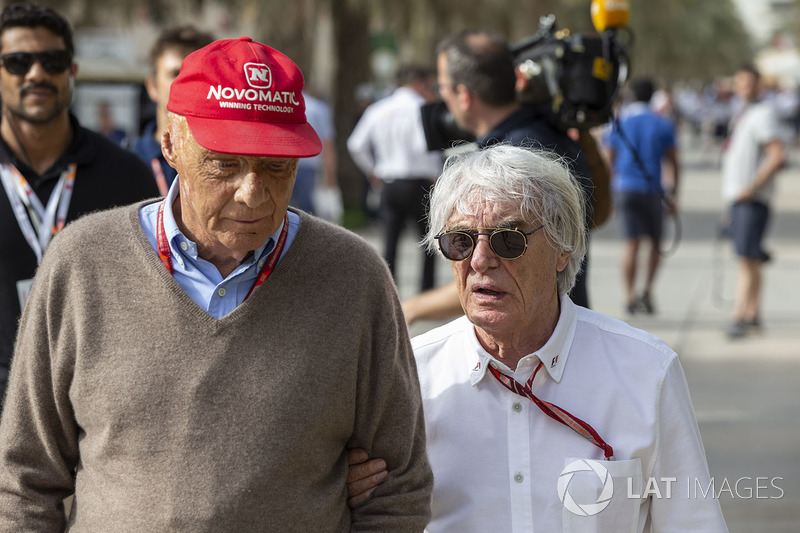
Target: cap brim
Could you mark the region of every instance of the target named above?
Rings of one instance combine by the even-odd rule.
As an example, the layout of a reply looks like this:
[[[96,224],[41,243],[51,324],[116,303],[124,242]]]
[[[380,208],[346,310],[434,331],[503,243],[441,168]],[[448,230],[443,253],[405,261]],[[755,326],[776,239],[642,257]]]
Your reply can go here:
[[[322,143],[316,131],[307,123],[300,124],[288,123],[268,123],[187,116],[184,117],[195,140],[206,149],[222,153],[264,157],[297,158],[314,157],[322,151]]]

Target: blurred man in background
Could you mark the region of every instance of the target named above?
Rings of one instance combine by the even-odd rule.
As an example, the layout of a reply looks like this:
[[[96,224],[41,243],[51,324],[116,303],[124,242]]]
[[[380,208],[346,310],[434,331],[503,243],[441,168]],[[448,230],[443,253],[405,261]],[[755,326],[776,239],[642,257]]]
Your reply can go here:
[[[150,64],[151,72],[145,80],[145,84],[149,97],[156,105],[156,117],[146,125],[141,137],[134,143],[133,150],[151,169],[162,196],[166,194],[168,189],[175,177],[176,171],[165,160],[161,151],[161,137],[165,128],[170,85],[178,74],[184,58],[190,53],[212,42],[213,38],[210,34],[203,32],[192,26],[187,25],[168,28],[161,33],[150,49]]]
[[[97,132],[101,134],[116,144],[123,148],[127,148],[129,143],[129,138],[127,133],[122,129],[117,127],[111,103],[107,100],[102,100],[97,103]]]
[[[310,94],[306,89],[303,93],[306,104],[306,113],[308,121],[317,132],[322,142],[322,153],[316,157],[300,159],[295,184],[289,205],[319,216],[331,222],[341,223],[342,207],[341,193],[338,187],[337,170],[336,135],[331,109],[327,102]],[[323,204],[316,205],[315,199]]]
[[[409,221],[416,226],[420,239],[426,232],[425,214],[428,194],[431,186],[441,170],[441,153],[428,151],[423,129],[420,109],[422,105],[435,99],[435,80],[433,70],[417,66],[407,66],[401,68],[398,74],[398,87],[391,95],[376,102],[367,108],[347,141],[347,147],[354,161],[370,180],[372,186],[381,189],[381,211],[385,226],[385,258],[393,275],[397,278],[396,266],[398,243],[405,224]],[[422,291],[433,288],[435,281],[435,256],[423,252],[423,272],[420,286]]]
[[[743,107],[732,120],[731,134],[723,155],[722,178],[722,197],[729,205],[729,232],[733,242],[739,265],[732,321],[728,331],[729,338],[736,339],[747,335],[750,329],[761,326],[762,265],[771,257],[763,248],[762,243],[770,217],[770,202],[774,194],[774,178],[784,163],[784,150],[778,115],[775,108],[768,102],[759,100],[759,71],[752,65],[747,64],[737,69],[734,80],[734,90],[744,103]]]
[[[5,8],[0,16],[0,97],[2,101],[2,121],[0,125],[0,171],[3,187],[0,191],[0,289],[0,400],[4,397],[6,378],[12,354],[18,319],[26,301],[34,273],[53,235],[67,223],[86,213],[155,196],[159,194],[150,172],[138,159],[99,134],[82,127],[69,109],[78,65],[73,61],[74,51],[72,30],[65,18],[51,9],[29,4],[16,4]]]
[[[652,315],[655,311],[652,296],[652,290],[661,260],[661,239],[663,231],[664,199],[668,202],[668,211],[671,216],[676,216],[679,173],[674,124],[651,110],[650,104],[655,88],[650,79],[638,79],[631,83],[634,101],[624,108],[619,122],[614,123],[605,141],[612,170],[617,213],[620,219],[625,242],[622,265],[626,310],[630,315],[640,311]],[[643,241],[648,241],[649,247],[643,291],[638,297],[635,290],[638,252]],[[662,166],[669,171],[662,179]]]

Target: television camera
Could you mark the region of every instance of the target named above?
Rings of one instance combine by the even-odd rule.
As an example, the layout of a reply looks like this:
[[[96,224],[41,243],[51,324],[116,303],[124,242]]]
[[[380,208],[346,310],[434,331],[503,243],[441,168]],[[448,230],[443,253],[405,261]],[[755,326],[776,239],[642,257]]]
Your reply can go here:
[[[585,129],[608,122],[612,114],[614,103],[629,75],[629,63],[628,48],[633,36],[624,26],[627,22],[628,2],[621,0],[594,0],[592,4],[592,19],[598,35],[584,35],[566,30],[555,30],[555,15],[541,16],[537,33],[510,46],[517,75],[517,98],[519,102],[536,107],[552,123],[564,129],[573,128]],[[443,102],[435,102],[422,107],[423,124],[429,150],[444,150],[461,141],[475,141],[473,135],[460,129]]]

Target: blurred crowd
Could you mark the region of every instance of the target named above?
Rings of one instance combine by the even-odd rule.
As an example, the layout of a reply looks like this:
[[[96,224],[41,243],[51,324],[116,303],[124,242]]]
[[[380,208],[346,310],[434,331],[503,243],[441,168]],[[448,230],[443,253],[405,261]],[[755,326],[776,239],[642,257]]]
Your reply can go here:
[[[734,93],[732,77],[725,77],[706,83],[695,81],[677,82],[670,90],[659,89],[654,96],[650,106],[660,113],[674,118],[694,137],[703,141],[703,148],[721,148],[729,134],[730,122],[742,108],[745,103]],[[800,87],[794,84],[764,77],[762,84],[762,100],[769,102],[775,107],[780,118],[785,142],[790,146],[796,144],[800,136]]]

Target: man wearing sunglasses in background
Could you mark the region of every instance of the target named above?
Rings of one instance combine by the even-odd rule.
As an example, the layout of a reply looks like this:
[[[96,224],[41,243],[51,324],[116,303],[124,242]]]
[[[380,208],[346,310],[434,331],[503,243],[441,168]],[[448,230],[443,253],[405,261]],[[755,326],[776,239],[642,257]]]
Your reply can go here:
[[[51,238],[64,224],[88,212],[137,201],[158,195],[150,170],[135,156],[123,150],[101,136],[80,126],[69,110],[77,67],[73,60],[74,52],[71,28],[65,19],[50,9],[28,4],[16,4],[5,8],[0,16],[0,97],[2,101],[2,118],[0,124],[0,175],[3,185],[0,189],[0,235],[0,400],[5,396],[5,385],[19,316],[24,305],[34,272]]]
[[[432,516],[427,532],[592,531],[598,533],[682,531],[727,532],[718,500],[712,494],[700,495],[690,490],[697,483],[707,487],[711,481],[686,381],[677,354],[657,337],[574,304],[568,296],[585,251],[584,205],[581,189],[567,168],[548,152],[499,144],[465,155],[451,157],[432,191],[427,242],[429,250],[439,249],[450,263],[465,316],[412,339],[422,392],[429,457],[434,474]],[[674,480],[670,495],[659,497],[643,490],[651,480]],[[358,492],[351,483],[351,497]]]

